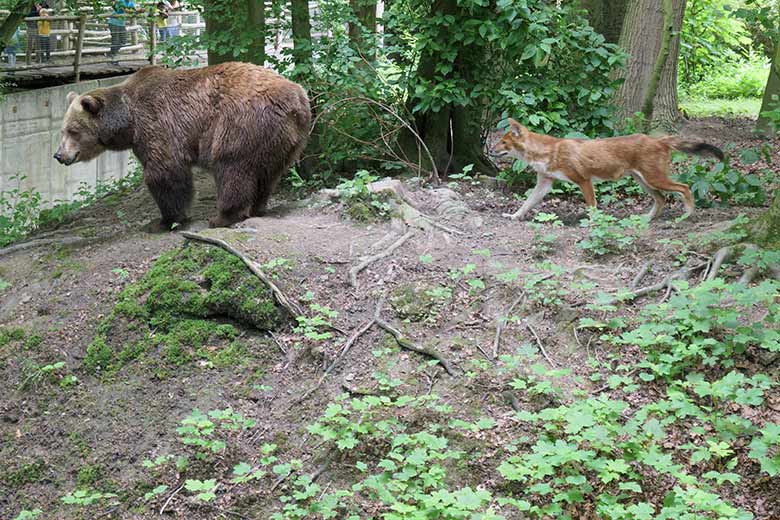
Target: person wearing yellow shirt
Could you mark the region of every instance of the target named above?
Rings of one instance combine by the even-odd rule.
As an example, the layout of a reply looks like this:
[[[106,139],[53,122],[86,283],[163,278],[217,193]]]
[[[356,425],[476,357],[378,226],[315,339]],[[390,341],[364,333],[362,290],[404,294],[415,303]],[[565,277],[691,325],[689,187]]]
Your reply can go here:
[[[47,20],[38,20],[37,25],[39,44],[38,62],[49,62],[51,57],[50,37],[51,31],[51,23]],[[45,2],[39,5],[38,16],[44,18],[49,16],[49,4]]]

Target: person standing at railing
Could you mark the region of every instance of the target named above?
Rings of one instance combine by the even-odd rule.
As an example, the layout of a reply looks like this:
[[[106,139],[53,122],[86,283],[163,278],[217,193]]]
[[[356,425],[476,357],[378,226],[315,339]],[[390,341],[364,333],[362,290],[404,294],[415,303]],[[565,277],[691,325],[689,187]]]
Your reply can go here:
[[[26,20],[26,35],[27,39],[26,50],[26,63],[30,64],[33,56],[35,55],[38,43],[38,39],[37,22],[33,20]],[[31,8],[30,12],[28,13],[27,18],[33,18],[38,17],[39,4],[35,3]]]
[[[170,2],[165,2],[169,4],[169,15],[167,20],[168,34],[169,38],[175,37],[179,35],[182,16],[178,12],[182,7],[178,0],[174,0]]]
[[[9,67],[14,67],[16,64],[16,53],[18,49],[21,36],[19,28],[18,27],[4,49],[4,54],[6,55],[7,61]],[[13,74],[13,72],[9,72],[9,74]]]
[[[51,22],[47,20],[39,20],[37,23],[37,27],[40,51],[38,54],[38,63],[46,63],[50,61],[51,55],[50,37],[51,29]],[[38,17],[45,18],[49,18],[49,5],[45,1],[38,9]]]
[[[117,63],[120,50],[126,43],[127,38],[126,19],[124,16],[128,10],[136,11],[136,4],[131,0],[119,0],[113,3],[112,12],[113,16],[109,17],[108,22],[109,28],[111,35],[111,48],[108,57],[113,60],[113,63]]]
[[[167,23],[169,3],[161,1],[156,4],[155,22],[158,32],[158,39],[160,43],[167,41],[168,37],[168,30]]]

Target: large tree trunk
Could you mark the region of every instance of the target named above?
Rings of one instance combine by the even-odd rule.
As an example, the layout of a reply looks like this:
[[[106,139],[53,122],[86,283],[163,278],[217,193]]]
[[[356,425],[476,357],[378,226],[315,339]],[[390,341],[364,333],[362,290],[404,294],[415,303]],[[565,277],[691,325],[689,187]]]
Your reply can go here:
[[[764,93],[762,104],[756,128],[760,132],[766,134],[771,133],[772,129],[768,118],[760,115],[763,112],[775,109],[780,109],[780,38],[775,47],[774,53],[772,58],[769,77],[767,83]]]
[[[680,121],[681,115],[679,108],[678,87],[678,69],[680,50],[682,25],[686,8],[687,0],[674,1],[674,12],[673,31],[669,55],[654,101],[654,120],[664,127],[670,128]]]
[[[376,45],[377,19],[376,15],[377,9],[377,0],[349,0],[350,6],[356,19],[348,24],[349,39],[357,53],[366,61],[370,63],[374,62],[376,58]]]
[[[497,169],[484,155],[481,142],[481,129],[482,115],[467,107],[448,105],[437,111],[419,112],[415,114],[415,124],[417,132],[425,143],[433,158],[437,172],[443,176],[450,172],[461,171],[464,166],[472,163],[477,171],[490,175],[497,174]],[[438,51],[432,51],[426,47],[423,51],[418,64],[417,77],[430,81],[435,79],[435,65],[441,61]],[[442,15],[459,15],[461,9],[456,0],[436,0],[431,8],[431,16]],[[414,136],[405,133],[400,142],[408,157],[417,157],[417,142]],[[463,78],[468,78],[468,67],[460,63],[457,57],[453,66]],[[427,161],[427,154],[422,155],[424,167],[431,168]],[[410,110],[415,101],[410,94]]]
[[[312,74],[312,39],[309,6],[308,0],[291,0],[292,37],[293,39],[293,58],[295,66],[294,76],[299,77],[304,77]]]
[[[667,63],[669,55],[670,45],[673,29],[673,20],[674,16],[673,9],[672,0],[663,0],[662,4],[663,10],[663,17],[661,38],[661,42],[657,57],[655,62],[645,91],[643,95],[642,106],[642,112],[646,121],[652,120],[654,104],[654,99],[656,95],[661,76]]]
[[[608,43],[618,43],[625,17],[628,0],[580,0],[581,7],[587,10],[587,17],[591,26],[598,32],[603,35]]]
[[[30,11],[34,2],[26,0],[18,0],[13,6],[9,15],[5,18],[0,26],[0,48],[5,48],[7,43],[11,40],[16,30]]]
[[[207,37],[214,38],[218,35],[231,32],[232,26],[230,20],[225,13],[226,9],[225,0],[204,0],[204,13]],[[217,49],[210,42],[208,50],[208,65],[214,65],[234,60],[234,56],[227,48]]]
[[[239,60],[261,65],[265,64],[265,38],[266,34],[265,15],[265,5],[263,0],[244,0],[240,2],[233,2],[229,0],[204,0],[204,13],[207,35],[212,38],[224,35],[234,36],[237,30],[243,30],[253,36],[246,51],[240,55]],[[224,43],[219,48],[215,48],[210,43],[208,51],[208,64],[212,65],[237,60],[228,44]],[[244,16],[235,12],[236,9],[243,9]]]
[[[657,0],[629,0],[619,43],[630,55],[624,69],[618,72],[618,76],[626,79],[615,95],[615,102],[622,117],[629,117],[641,110],[651,78],[654,66],[657,62],[662,45],[664,30],[663,4]],[[676,74],[679,55],[679,35],[673,33],[668,56],[660,77],[658,90],[653,99],[663,121],[675,121],[680,118],[676,100]],[[681,26],[685,0],[674,0],[672,4],[674,15],[674,27],[678,33]]]

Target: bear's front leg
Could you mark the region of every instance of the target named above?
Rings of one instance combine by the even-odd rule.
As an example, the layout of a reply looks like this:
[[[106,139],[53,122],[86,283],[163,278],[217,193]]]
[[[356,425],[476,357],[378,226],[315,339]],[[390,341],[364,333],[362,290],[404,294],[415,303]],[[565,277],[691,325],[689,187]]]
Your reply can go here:
[[[187,213],[193,198],[194,190],[192,176],[184,170],[168,170],[153,168],[144,168],[144,180],[161,213],[160,227],[165,230],[171,230],[174,224],[184,224],[188,219]]]

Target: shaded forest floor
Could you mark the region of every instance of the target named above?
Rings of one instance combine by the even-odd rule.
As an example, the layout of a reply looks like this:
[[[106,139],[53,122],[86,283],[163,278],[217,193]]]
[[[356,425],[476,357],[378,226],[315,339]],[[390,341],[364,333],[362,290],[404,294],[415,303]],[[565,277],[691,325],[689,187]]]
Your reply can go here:
[[[143,229],[158,211],[144,188],[83,209],[58,229],[42,231],[34,240],[76,239],[62,246],[55,242],[0,257],[0,276],[10,284],[0,295],[0,376],[4,381],[0,407],[0,518],[13,518],[23,509],[42,508],[44,518],[156,518],[162,508],[171,518],[268,518],[289,503],[306,504],[355,482],[355,467],[366,463],[371,474],[392,441],[360,424],[397,420],[408,433],[434,426],[466,457],[442,462],[456,488],[489,489],[494,495],[521,496],[521,488],[495,469],[533,438],[530,428],[515,416],[517,410],[539,411],[586,396],[610,396],[636,407],[659,397],[666,388],[658,381],[640,381],[632,364],[643,358],[638,345],[618,346],[598,327],[583,326],[583,318],[599,322],[621,319],[629,330],[645,306],[671,296],[665,289],[613,307],[603,299],[628,288],[645,264],[650,266],[639,287],[653,285],[681,267],[699,263],[715,251],[694,238],[721,231],[738,215],[756,216],[763,208],[729,207],[699,208],[692,218],[678,222],[683,207],[677,200],[625,250],[598,258],[579,247],[589,233],[579,222],[587,216],[579,194],[551,195],[537,210],[558,215],[562,226],[541,230],[500,217],[520,204],[512,195],[484,178],[434,189],[406,181],[409,199],[428,219],[362,223],[347,218],[345,205],[321,196],[297,202],[279,195],[269,216],[247,220],[231,229],[203,230],[215,204],[212,179],[198,178],[191,230],[227,242],[260,266],[306,316],[296,323],[231,255],[176,233],[150,234]],[[726,481],[715,487],[722,498],[762,519],[778,518],[780,481],[765,475],[737,442],[739,485]],[[748,134],[748,122],[713,119],[688,123],[684,131],[722,145],[731,141],[738,150],[762,144]],[[333,418],[340,393],[359,399],[374,397],[394,400],[393,411],[373,409],[360,419],[353,402],[344,423],[318,421],[327,409]],[[734,405],[729,412],[762,424],[780,421],[780,399],[774,390],[758,406]],[[641,195],[601,205],[607,213],[620,217],[648,211],[651,199]],[[746,357],[737,364],[747,374],[763,373],[777,384],[778,359]],[[199,500],[184,479],[217,480],[214,500]],[[658,504],[675,483],[661,476],[644,491],[646,500]],[[664,446],[697,441],[684,424],[669,425]],[[353,507],[363,518],[380,517],[388,506],[364,497]],[[356,288],[349,284],[351,270],[369,256],[385,254],[394,243],[399,247],[355,274]],[[299,476],[309,475],[320,486],[314,499],[306,497]],[[194,411],[232,410],[210,417],[216,428],[210,431]],[[593,503],[578,505],[579,518],[599,518]],[[506,518],[524,518],[514,508],[492,503]],[[73,494],[77,489],[113,494],[93,499]],[[761,162],[740,169],[778,168],[777,142],[772,166]],[[703,464],[682,464],[692,476],[706,472]],[[420,399],[418,405],[397,404],[401,396]],[[551,390],[531,391],[541,381],[548,381]],[[396,341],[388,330],[401,332],[406,343]],[[734,277],[738,269],[726,266],[723,276]],[[63,503],[68,494],[82,505]]]

